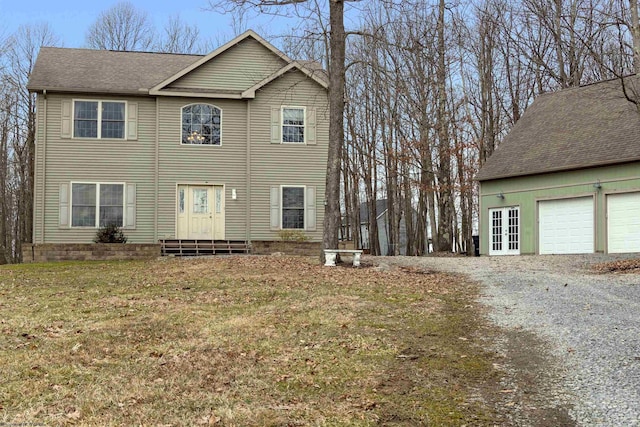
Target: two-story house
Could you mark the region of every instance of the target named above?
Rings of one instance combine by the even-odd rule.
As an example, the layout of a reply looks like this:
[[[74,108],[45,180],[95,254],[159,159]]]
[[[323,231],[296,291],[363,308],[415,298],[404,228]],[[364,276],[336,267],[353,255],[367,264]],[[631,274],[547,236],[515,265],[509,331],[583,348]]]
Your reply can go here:
[[[42,47],[29,81],[28,90],[37,93],[37,120],[33,243],[91,243],[98,228],[112,222],[121,227],[131,243],[154,243],[164,239],[268,241],[279,240],[279,230],[299,230],[313,241],[321,241],[325,187],[329,113],[326,74],[314,63],[294,61],[251,30],[205,56]]]

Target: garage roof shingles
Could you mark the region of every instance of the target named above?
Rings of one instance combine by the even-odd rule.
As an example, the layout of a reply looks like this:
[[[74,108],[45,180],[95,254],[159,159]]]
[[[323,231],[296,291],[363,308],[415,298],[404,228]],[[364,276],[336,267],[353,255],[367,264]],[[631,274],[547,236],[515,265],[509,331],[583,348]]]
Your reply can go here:
[[[28,87],[30,91],[55,90],[73,92],[77,91],[102,93],[133,94],[148,90],[172,75],[187,67],[203,57],[199,55],[192,55],[138,52],[43,47],[40,51],[33,72],[30,77]]]
[[[483,166],[475,179],[480,181],[593,167],[640,160],[640,112],[635,105],[626,99],[619,79],[542,95],[530,106],[505,139]],[[640,80],[626,82],[630,91],[633,83],[640,95]]]

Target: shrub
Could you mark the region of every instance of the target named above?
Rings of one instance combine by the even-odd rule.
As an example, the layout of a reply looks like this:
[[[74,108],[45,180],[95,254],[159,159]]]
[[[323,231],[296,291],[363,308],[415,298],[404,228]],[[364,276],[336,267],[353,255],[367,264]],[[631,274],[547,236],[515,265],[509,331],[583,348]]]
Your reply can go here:
[[[94,240],[95,243],[127,243],[127,238],[123,232],[117,225],[113,224],[109,224],[97,230],[96,236]]]
[[[287,242],[304,242],[309,240],[310,238],[301,231],[299,230],[279,230],[278,234],[281,240]]]

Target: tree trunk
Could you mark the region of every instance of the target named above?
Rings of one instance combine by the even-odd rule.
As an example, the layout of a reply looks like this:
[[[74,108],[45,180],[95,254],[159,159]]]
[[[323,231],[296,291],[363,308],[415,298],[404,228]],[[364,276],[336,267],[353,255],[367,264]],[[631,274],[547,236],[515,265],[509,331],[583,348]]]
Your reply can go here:
[[[338,229],[340,225],[340,177],[341,155],[344,138],[344,99],[345,77],[345,49],[346,41],[343,18],[344,14],[344,4],[342,0],[329,0],[330,18],[330,29],[331,33],[330,42],[329,98],[330,110],[329,140],[326,183],[326,197],[323,238],[323,245],[325,249],[337,248],[338,242]]]
[[[452,215],[453,206],[450,205],[452,188],[451,183],[451,154],[449,144],[448,120],[447,116],[446,69],[445,32],[444,26],[445,0],[439,0],[438,39],[437,91],[438,95],[437,107],[438,151],[439,166],[438,171],[438,227],[437,237],[434,241],[435,250],[448,252],[452,251],[452,243],[453,235],[452,224],[453,220]]]
[[[631,24],[631,31],[633,43],[633,65],[634,73],[640,73],[640,27],[638,11],[638,0],[630,0]]]

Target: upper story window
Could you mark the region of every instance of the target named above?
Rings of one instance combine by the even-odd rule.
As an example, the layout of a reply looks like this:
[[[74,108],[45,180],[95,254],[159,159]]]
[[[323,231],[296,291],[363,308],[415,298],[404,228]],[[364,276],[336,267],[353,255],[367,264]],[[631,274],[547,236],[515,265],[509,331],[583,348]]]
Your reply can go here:
[[[100,101],[74,100],[73,131],[73,138],[80,138],[125,139],[126,101]]]
[[[192,104],[182,108],[182,144],[215,145],[221,145],[221,110],[214,106],[206,104]]]
[[[305,107],[282,107],[282,143],[305,143]]]

